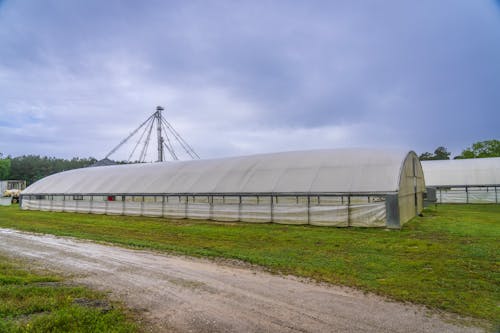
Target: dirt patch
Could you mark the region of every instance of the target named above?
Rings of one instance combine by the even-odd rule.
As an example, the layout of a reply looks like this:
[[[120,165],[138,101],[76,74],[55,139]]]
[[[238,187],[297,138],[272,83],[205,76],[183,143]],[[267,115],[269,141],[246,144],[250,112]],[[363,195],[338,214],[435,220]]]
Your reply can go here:
[[[73,300],[73,304],[79,305],[84,307],[95,308],[99,310],[104,313],[111,311],[113,309],[112,305],[108,302],[104,300],[93,299],[81,298],[77,298]]]
[[[24,233],[0,228],[0,252],[30,259],[42,267],[72,274],[74,281],[112,292],[112,297],[123,301],[141,315],[152,331],[163,332],[476,332],[481,330],[473,327],[464,327],[444,321],[438,316],[419,306],[391,302],[377,296],[363,293],[353,289],[308,282],[297,278],[277,276],[258,269],[200,259],[165,255],[153,252],[133,250],[66,238]]]

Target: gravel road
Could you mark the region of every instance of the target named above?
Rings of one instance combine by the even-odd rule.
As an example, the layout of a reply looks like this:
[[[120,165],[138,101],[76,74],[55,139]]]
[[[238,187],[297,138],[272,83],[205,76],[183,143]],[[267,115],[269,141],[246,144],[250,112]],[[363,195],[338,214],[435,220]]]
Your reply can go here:
[[[151,330],[157,332],[479,332],[478,328],[462,327],[445,321],[421,307],[388,301],[378,296],[364,294],[352,289],[307,282],[296,278],[273,275],[254,268],[241,265],[160,254],[154,252],[133,250],[67,238],[26,233],[0,228],[0,253],[31,260],[37,266],[72,274],[74,282],[86,284],[98,289],[110,291],[113,298],[123,301],[128,306],[139,311]]]

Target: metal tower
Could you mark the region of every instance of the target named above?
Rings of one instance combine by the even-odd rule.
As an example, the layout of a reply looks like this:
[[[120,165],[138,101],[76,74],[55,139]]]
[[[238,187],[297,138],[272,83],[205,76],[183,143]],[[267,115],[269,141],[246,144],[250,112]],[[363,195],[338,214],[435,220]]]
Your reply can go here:
[[[133,131],[107,154],[104,159],[106,159],[113,154],[133,137],[143,128],[142,132],[127,161],[130,162],[138,147],[142,144],[142,148],[140,152],[139,157],[136,161],[141,162],[145,161],[153,128],[156,122],[157,142],[157,162],[161,162],[165,161],[164,148],[169,152],[173,160],[179,160],[178,154],[175,151],[173,142],[177,143],[191,159],[200,159],[199,155],[194,150],[180,135],[163,116],[164,107],[157,106],[156,111],[150,116],[138,127]],[[175,140],[170,140],[170,136],[174,139]]]

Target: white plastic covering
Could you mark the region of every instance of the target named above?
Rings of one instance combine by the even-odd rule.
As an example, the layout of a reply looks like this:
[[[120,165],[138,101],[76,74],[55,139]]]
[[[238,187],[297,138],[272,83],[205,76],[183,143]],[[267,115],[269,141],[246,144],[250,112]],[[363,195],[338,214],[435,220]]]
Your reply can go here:
[[[466,190],[465,187],[452,187],[448,188],[446,187],[444,188],[438,188],[436,194],[438,203],[500,203],[500,187],[468,187]]]
[[[367,149],[333,149],[267,154],[206,160],[108,166],[78,169],[59,173],[45,178],[28,187],[23,194],[104,193],[279,193],[299,192],[308,193],[341,192],[349,193],[370,192],[398,192],[400,168],[408,152]]]
[[[268,222],[287,224],[308,224],[322,226],[385,226],[387,217],[385,195],[400,193],[399,208],[401,225],[412,217],[419,208],[415,208],[415,182],[420,193],[423,183],[422,172],[415,153],[360,149],[339,149],[280,153],[198,161],[95,167],[64,172],[47,177],[28,187],[23,193],[22,209],[32,209],[88,213],[134,215],[226,221],[239,221],[259,223]]]
[[[422,161],[422,165],[424,172],[427,186],[432,186],[437,188],[437,202],[442,203],[500,203],[500,158],[478,158],[476,159],[448,160],[438,161]]]
[[[10,206],[11,204],[12,198],[10,197],[0,197],[0,206]],[[1,196],[1,192],[0,194]]]
[[[453,160],[423,161],[421,163],[424,171],[426,186],[457,186],[486,185],[500,185],[500,157],[495,158],[487,158],[465,159]]]
[[[23,199],[23,209],[34,210],[43,210],[103,214],[118,215],[135,215],[163,217],[181,219],[185,218],[224,221],[238,221],[260,223],[271,222],[283,224],[308,224],[320,226],[333,226],[340,227],[353,226],[364,227],[385,226],[386,206],[384,201],[369,202],[367,197],[351,197],[353,204],[347,205],[347,199],[341,204],[339,197],[321,197],[320,202],[311,202],[309,208],[307,202],[297,202],[296,197],[274,197],[272,205],[270,197],[261,197],[258,202],[242,204],[229,202],[223,203],[197,203],[195,198],[194,202],[185,199],[179,200],[177,196],[166,199],[160,197],[155,201],[108,201],[103,199],[106,197],[94,197],[92,201],[74,200],[67,197],[62,201],[62,197],[54,196],[54,200],[41,200]]]

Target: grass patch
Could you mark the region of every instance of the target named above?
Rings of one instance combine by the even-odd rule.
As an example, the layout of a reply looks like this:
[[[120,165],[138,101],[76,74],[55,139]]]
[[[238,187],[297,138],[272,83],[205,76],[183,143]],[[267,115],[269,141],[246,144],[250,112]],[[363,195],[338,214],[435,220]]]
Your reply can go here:
[[[0,332],[82,332],[137,332],[137,327],[127,318],[122,309],[107,302],[103,294],[81,287],[64,284],[61,277],[44,272],[36,272],[26,269],[27,263],[0,256]]]
[[[29,211],[22,211],[14,207],[0,207],[0,227],[103,241],[131,247],[151,249],[188,255],[237,259],[266,267],[272,271],[312,278],[321,281],[350,286],[390,297],[396,300],[413,302],[495,323],[500,317],[500,275],[499,271],[500,235],[500,205],[442,205],[435,209],[424,210],[424,217],[415,218],[399,231],[390,231],[382,229],[338,228],[269,224],[227,223],[185,220],[171,220],[155,218],[94,215]]]

